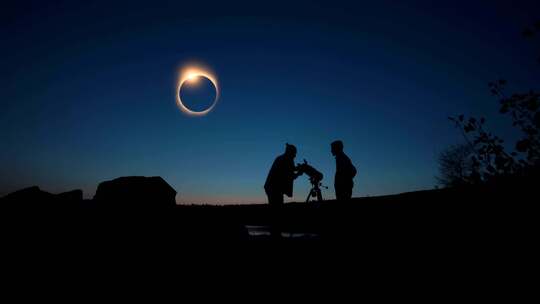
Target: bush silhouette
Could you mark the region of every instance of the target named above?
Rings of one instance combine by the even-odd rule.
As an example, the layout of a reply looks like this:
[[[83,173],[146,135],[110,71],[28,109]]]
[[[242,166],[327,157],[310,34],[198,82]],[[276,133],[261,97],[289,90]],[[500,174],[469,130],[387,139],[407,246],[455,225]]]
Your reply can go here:
[[[472,151],[469,177],[461,180],[470,184],[476,181],[487,182],[513,177],[528,177],[537,176],[540,169],[540,93],[533,90],[522,93],[507,94],[505,89],[507,85],[507,80],[501,79],[489,83],[488,86],[492,94],[499,99],[500,108],[499,112],[504,115],[509,116],[512,122],[512,126],[518,129],[521,135],[514,145],[514,151],[507,152],[503,146],[504,140],[488,131],[484,126],[486,121],[483,117],[479,119],[473,117],[467,118],[463,115],[449,118],[461,132],[468,146]],[[536,33],[540,31],[540,22],[537,22],[532,29],[526,29],[523,33],[528,37],[534,37]],[[445,155],[446,161],[451,155]],[[459,153],[454,150],[454,154]]]

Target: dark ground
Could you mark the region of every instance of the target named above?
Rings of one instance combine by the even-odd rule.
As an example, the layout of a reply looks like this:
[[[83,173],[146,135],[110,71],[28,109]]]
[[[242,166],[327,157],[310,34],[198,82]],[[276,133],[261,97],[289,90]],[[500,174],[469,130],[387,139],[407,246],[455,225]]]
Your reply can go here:
[[[0,215],[3,270],[9,280],[20,277],[20,282],[26,282],[29,273],[39,276],[38,284],[61,272],[65,281],[82,277],[87,280],[91,274],[114,285],[117,280],[144,279],[145,283],[162,277],[162,272],[191,282],[211,280],[216,273],[221,273],[220,279],[226,282],[241,273],[243,281],[257,282],[279,276],[278,282],[290,282],[294,287],[300,279],[323,286],[334,282],[358,284],[361,277],[369,283],[385,287],[391,280],[396,287],[425,294],[438,289],[444,295],[459,291],[475,290],[476,295],[515,285],[520,289],[535,285],[527,277],[536,273],[538,229],[538,199],[530,191],[489,188],[469,188],[424,191],[369,198],[356,198],[349,202],[329,201],[319,204],[291,203],[283,207],[280,224],[285,237],[276,240],[268,236],[252,236],[246,226],[266,226],[273,223],[268,205],[209,206],[179,206],[168,208],[107,208],[88,201],[78,204],[65,203],[54,205],[30,202],[17,205],[3,203]],[[511,299],[516,299],[516,294],[512,292]],[[72,285],[80,286],[75,280]]]
[[[186,241],[216,242],[241,241],[271,242],[272,238],[266,237],[264,233],[259,236],[250,233],[253,227],[265,228],[272,225],[273,218],[277,218],[285,237],[280,239],[279,243],[344,241],[350,244],[376,243],[383,246],[402,243],[435,244],[450,244],[462,246],[478,246],[483,243],[494,243],[503,241],[514,242],[527,237],[536,229],[537,201],[531,193],[518,190],[508,191],[483,188],[447,189],[413,192],[396,195],[365,198],[355,198],[348,202],[328,201],[321,203],[287,203],[278,214],[273,216],[268,205],[200,206],[179,206],[148,209],[140,206],[136,208],[110,208],[96,205],[86,200],[74,205],[68,202],[51,204],[34,202],[11,204],[3,203],[1,215],[4,236],[16,241],[45,239],[99,244],[110,240],[132,242],[158,241],[170,246],[180,245]]]

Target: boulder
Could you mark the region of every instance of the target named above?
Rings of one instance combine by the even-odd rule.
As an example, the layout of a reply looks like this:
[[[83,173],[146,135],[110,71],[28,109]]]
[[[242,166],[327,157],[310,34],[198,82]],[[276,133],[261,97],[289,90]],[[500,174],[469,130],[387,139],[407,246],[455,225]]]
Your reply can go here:
[[[82,190],[79,189],[57,194],[55,195],[55,199],[60,202],[71,203],[82,203],[83,199],[83,194]]]
[[[130,177],[122,177],[100,183],[93,199],[98,205],[113,208],[117,207],[126,208],[157,208],[172,207],[176,205],[175,197],[177,192],[166,182],[160,177],[128,176]]]
[[[23,207],[23,205],[29,205],[29,204],[33,205],[38,204],[49,203],[54,200],[54,195],[50,193],[43,191],[37,186],[30,186],[32,187],[25,188],[11,193],[3,197],[2,200],[4,203],[11,204],[15,204],[20,205],[17,207]]]
[[[67,206],[75,207],[81,205],[83,198],[83,194],[82,190],[74,190],[57,194],[56,195],[42,190],[37,186],[25,188],[11,193],[1,198],[2,205],[6,207],[11,207],[21,209],[33,209],[40,208],[38,209],[55,208],[59,208]]]

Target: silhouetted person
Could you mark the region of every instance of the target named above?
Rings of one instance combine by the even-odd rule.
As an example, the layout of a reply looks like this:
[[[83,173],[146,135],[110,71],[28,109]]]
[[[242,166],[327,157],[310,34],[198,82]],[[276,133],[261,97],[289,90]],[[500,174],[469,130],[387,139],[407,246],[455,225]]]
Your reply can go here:
[[[283,195],[287,195],[288,197],[292,197],[293,191],[293,181],[299,176],[295,171],[296,167],[294,161],[297,151],[296,147],[287,143],[285,153],[279,156],[275,159],[267,177],[264,187],[266,193],[268,197],[268,201],[270,205],[282,205],[284,201]]]
[[[336,162],[336,170],[334,183],[336,198],[338,200],[349,200],[352,196],[352,192],[354,184],[353,179],[357,172],[356,169],[347,155],[343,151],[343,143],[341,140],[337,140],[331,143],[331,153],[335,156]]]
[[[266,193],[268,197],[268,201],[270,205],[270,216],[271,220],[270,227],[270,231],[272,239],[281,239],[282,221],[281,211],[284,201],[283,194],[292,197],[294,180],[300,175],[295,172],[296,168],[294,161],[297,152],[296,147],[287,143],[285,153],[279,156],[275,159],[267,177],[264,187]]]

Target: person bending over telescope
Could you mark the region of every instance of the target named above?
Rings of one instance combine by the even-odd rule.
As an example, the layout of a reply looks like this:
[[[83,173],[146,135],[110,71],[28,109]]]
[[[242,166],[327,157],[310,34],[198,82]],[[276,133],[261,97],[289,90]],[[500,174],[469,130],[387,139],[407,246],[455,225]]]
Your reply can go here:
[[[283,195],[286,195],[291,198],[293,194],[293,185],[294,181],[299,175],[296,169],[294,161],[297,153],[296,147],[287,143],[286,146],[285,153],[279,156],[275,159],[267,177],[264,187],[266,193],[268,197],[268,201],[270,205],[275,207],[283,205],[284,201]]]

